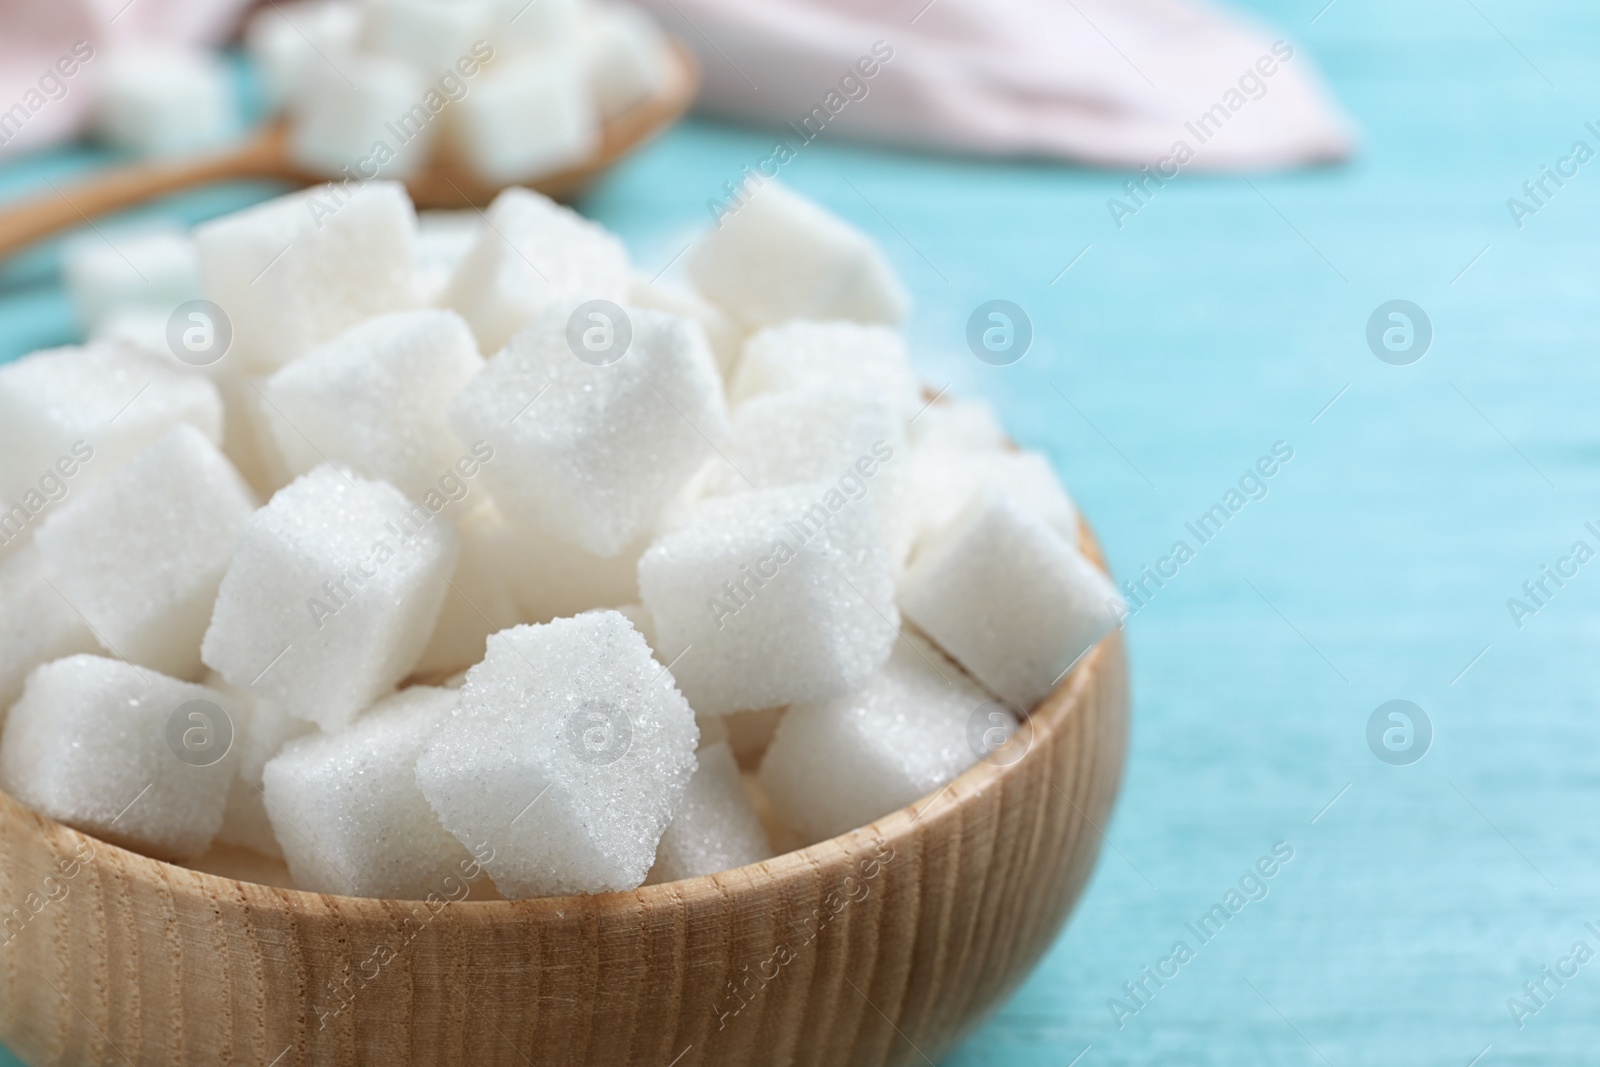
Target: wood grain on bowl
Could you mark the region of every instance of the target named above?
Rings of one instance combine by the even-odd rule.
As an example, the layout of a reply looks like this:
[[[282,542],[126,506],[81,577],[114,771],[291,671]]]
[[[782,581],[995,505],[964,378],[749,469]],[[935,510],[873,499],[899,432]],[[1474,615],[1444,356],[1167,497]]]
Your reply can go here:
[[[1126,743],[1128,700],[1125,650],[1120,629],[1089,653],[1032,715],[1032,747],[1008,766],[979,763],[941,791],[850,834],[724,874],[603,895],[518,901],[402,902],[334,897],[256,885],[165,864],[89,838],[0,796],[0,1039],[32,1064],[87,1064],[455,1065],[493,1067],[920,1064],[938,1061],[1023,979],[1053,941],[1091,873],[1120,781]]]
[[[306,172],[295,163],[289,150],[287,119],[270,123],[236,145],[209,155],[173,160],[157,160],[116,167],[0,209],[0,259],[46,237],[76,227],[103,215],[144,204],[158,197],[221,181],[272,179],[310,186],[330,180],[327,176]],[[692,104],[699,84],[698,66],[685,48],[673,42],[673,78],[657,93],[602,124],[600,142],[592,158],[572,167],[522,184],[561,201],[573,199],[610,167],[682,117]],[[462,165],[442,155],[405,183],[417,209],[456,209],[486,206],[503,187],[483,182]]]

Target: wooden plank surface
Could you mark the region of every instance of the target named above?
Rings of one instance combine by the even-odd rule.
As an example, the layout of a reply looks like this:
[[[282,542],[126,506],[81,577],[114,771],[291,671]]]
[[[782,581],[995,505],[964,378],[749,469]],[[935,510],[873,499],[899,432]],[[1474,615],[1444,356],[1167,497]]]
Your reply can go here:
[[[1129,778],[1099,867],[1074,921],[1029,981],[946,1062],[960,1067],[1125,1064],[1456,1065],[1593,1063],[1600,963],[1587,964],[1517,1028],[1506,1003],[1581,940],[1600,953],[1595,885],[1600,753],[1596,690],[1600,563],[1589,564],[1518,630],[1505,602],[1572,546],[1600,516],[1600,255],[1600,159],[1590,163],[1519,230],[1507,214],[1506,199],[1600,125],[1600,14],[1582,2],[1519,6],[1503,0],[1336,1],[1260,2],[1250,5],[1286,28],[1322,65],[1364,134],[1361,156],[1345,169],[1243,180],[1184,175],[1118,230],[1105,209],[1123,176],[1038,165],[1005,165],[886,153],[819,140],[784,170],[785,178],[880,238],[915,293],[917,360],[929,381],[995,400],[1022,442],[1048,451],[1098,528],[1120,575],[1154,563],[1277,440],[1295,456],[1128,624],[1135,702]],[[708,219],[704,201],[769,151],[770,135],[697,122],[662,141],[608,182],[585,207],[628,237],[644,270],[662,269]],[[41,255],[0,275],[0,350],[7,355],[72,335]],[[976,304],[999,295],[1027,308],[1039,333],[1034,352],[1010,369],[980,365],[963,347],[964,320]],[[1365,322],[1378,303],[1402,296],[1425,308],[1437,332],[1429,355],[1409,368],[1384,365],[1365,347]],[[1394,697],[1422,705],[1436,730],[1431,752],[1411,767],[1380,763],[1364,738],[1372,710]],[[1280,841],[1295,851],[1217,936],[1201,945],[1188,928]],[[1119,1028],[1106,1004],[1184,940],[1194,956]],[[63,155],[0,174],[0,196],[74,165]],[[227,193],[184,210],[216,210]]]

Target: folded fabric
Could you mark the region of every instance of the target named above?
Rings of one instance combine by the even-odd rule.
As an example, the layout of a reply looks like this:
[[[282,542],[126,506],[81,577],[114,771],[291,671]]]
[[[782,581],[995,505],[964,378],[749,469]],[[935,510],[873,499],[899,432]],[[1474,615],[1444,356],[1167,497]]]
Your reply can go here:
[[[1099,165],[1212,170],[1268,168],[1337,160],[1351,151],[1352,133],[1303,49],[1266,29],[1189,0],[641,0],[699,56],[705,78],[700,105],[708,113],[768,124],[788,124],[790,144],[822,133],[906,146],[988,155],[1058,158]]]
[[[92,104],[97,75],[107,54],[119,48],[210,46],[228,37],[250,0],[4,0],[0,15],[0,157],[63,140],[80,129]]]

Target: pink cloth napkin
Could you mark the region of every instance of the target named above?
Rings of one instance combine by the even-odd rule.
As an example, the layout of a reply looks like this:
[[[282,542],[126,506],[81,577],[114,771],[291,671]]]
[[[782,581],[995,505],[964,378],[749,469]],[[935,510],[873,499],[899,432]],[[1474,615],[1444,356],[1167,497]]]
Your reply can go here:
[[[1342,159],[1351,151],[1352,134],[1304,50],[1273,31],[1192,0],[756,0],[641,0],[698,55],[705,78],[700,104],[706,112],[768,124],[792,123],[795,131],[966,153],[1057,158],[1099,165],[1214,170],[1270,168]]]
[[[86,120],[99,65],[112,50],[145,46],[213,45],[231,33],[249,0],[0,0],[0,158],[59,141],[74,135]]]

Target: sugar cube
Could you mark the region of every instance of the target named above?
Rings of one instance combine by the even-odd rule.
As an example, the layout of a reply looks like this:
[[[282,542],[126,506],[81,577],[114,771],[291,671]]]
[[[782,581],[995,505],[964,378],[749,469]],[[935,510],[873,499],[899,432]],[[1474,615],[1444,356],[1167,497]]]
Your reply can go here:
[[[264,804],[261,774],[266,763],[290,741],[316,729],[311,723],[293,717],[280,707],[257,699],[251,691],[232,685],[212,671],[203,683],[216,694],[215,700],[229,717],[233,727],[238,755],[237,772],[228,792],[222,823],[216,837],[216,844],[250,849],[263,856],[281,859],[282,853]]]
[[[865,234],[775,181],[767,181],[749,193],[747,198],[725,211],[719,222],[687,255],[687,271],[698,292],[753,326],[771,326],[798,319],[898,324],[906,316],[908,299],[879,248]]]
[[[994,730],[1009,735],[1017,726],[1014,716],[936,650],[913,636],[898,643],[883,668],[856,692],[832,700],[794,705],[783,717],[760,765],[759,780],[780,819],[809,842],[824,840],[866,824],[940,788],[986,754],[987,734]]]
[[[27,673],[38,665],[74,654],[98,651],[100,646],[79,612],[58,592],[36,547],[28,546],[0,560],[0,723],[6,710],[20,696]]]
[[[203,661],[235,685],[252,689],[258,696],[328,730],[337,730],[408,675],[421,655],[437,620],[460,546],[455,530],[421,504],[410,503],[392,486],[355,477],[324,464],[282,490],[247,522],[221,586],[202,648]]]
[[[98,134],[111,145],[144,155],[171,156],[213,148],[229,140],[240,124],[230,77],[220,58],[206,51],[162,47],[123,51],[106,58],[95,98],[93,121]]]
[[[451,311],[426,309],[381,315],[352,328],[274,373],[265,386],[266,398],[279,418],[272,426],[280,453],[297,475],[323,462],[337,463],[365,477],[387,481],[413,499],[420,499],[446,477],[455,478],[456,461],[471,454],[451,433],[446,422],[446,406],[484,367],[469,329],[460,316]]]
[[[834,486],[819,484],[749,491],[705,502],[679,527],[660,536],[640,559],[640,591],[664,645],[685,649],[672,670],[689,702],[700,714],[722,714],[842,695],[863,684],[887,657],[898,630],[891,563],[871,508],[850,500]]]
[[[226,795],[236,767],[230,731],[209,690],[130,664],[91,655],[74,655],[36,668],[29,676],[22,697],[12,708],[0,740],[0,789],[39,813],[106,840],[164,859],[185,860],[206,851],[221,823]]]
[[[425,677],[456,672],[481,661],[487,636],[524,620],[506,569],[508,535],[502,518],[492,504],[485,504],[457,524],[462,549],[444,603],[428,644],[414,670]]]
[[[107,314],[104,319],[87,330],[88,343],[107,343],[158,360],[172,360],[173,369],[183,369],[183,365],[174,358],[168,342],[167,329],[172,311],[130,304],[116,307]]]
[[[214,443],[222,437],[222,406],[216,387],[204,379],[165,368],[145,357],[110,344],[44,350],[0,367],[0,547],[24,544],[46,511],[95,484],[180,423],[192,424]]]
[[[305,69],[306,88],[293,99],[289,141],[289,153],[300,168],[332,179],[411,178],[426,163],[440,126],[436,119],[445,106],[445,98],[431,89],[425,77],[408,63],[382,56],[347,52]],[[430,107],[430,91],[438,107]]]
[[[485,229],[460,266],[445,293],[442,303],[460,312],[472,328],[485,355],[497,352],[516,332],[547,307],[564,299],[626,301],[630,278],[627,253],[620,241],[597,224],[537,193],[516,187],[500,192],[485,214]]]
[[[491,40],[498,53],[506,57],[570,49],[578,34],[583,0],[538,0],[532,4],[524,0],[489,0]]]
[[[117,656],[179,678],[198,681],[202,674],[199,649],[223,575],[232,557],[235,541],[256,508],[255,496],[220,451],[195,428],[182,423],[113,474],[47,519],[36,534],[36,543],[63,596],[84,615],[99,640]]]
[[[652,650],[652,654],[660,659],[659,650],[655,649],[656,639],[654,624],[647,608],[639,603],[625,603],[610,608],[590,609],[599,611],[610,610],[623,616],[645,640]],[[702,743],[704,743],[704,731],[702,731]]]
[[[418,213],[416,276],[416,289],[420,299],[433,305],[441,300],[450,279],[484,231],[483,217],[477,210],[427,210]]]
[[[455,690],[415,686],[387,698],[360,715],[347,729],[332,734],[316,733],[292,741],[264,766],[263,779],[266,809],[297,887],[308,891],[389,899],[423,900],[432,892],[444,897],[473,862],[465,847],[443,827],[417,786],[416,763],[436,729],[449,717],[459,695]]]
[[[85,327],[92,332],[104,328],[116,313],[143,308],[158,316],[163,328],[169,315],[182,303],[200,298],[198,255],[193,239],[175,225],[118,230],[110,228],[66,240],[62,247],[62,276]],[[163,340],[158,351],[167,349]]]
[[[652,18],[639,8],[630,4],[606,3],[591,5],[581,25],[582,59],[587,68],[588,82],[604,118],[611,118],[670,87],[674,74],[673,62],[665,36]]]
[[[417,784],[447,828],[467,847],[490,846],[495,857],[486,865],[497,888],[508,897],[631,889],[644,882],[664,830],[680,806],[695,764],[696,729],[690,707],[628,620],[613,611],[510,629],[489,637],[486,659],[470,670],[454,713],[439,727],[416,765]]]
[[[822,386],[855,389],[876,396],[892,406],[902,419],[912,420],[925,405],[918,380],[911,367],[904,342],[897,331],[883,326],[844,322],[818,322],[800,321],[762,330],[747,339],[729,400],[736,405],[761,394]]]
[[[487,4],[473,0],[442,2],[438,0],[368,0],[360,40],[364,51],[405,62],[431,81],[445,74],[460,75],[456,63],[466,61],[473,70],[493,55],[484,38],[489,31],[490,10]]]
[[[481,76],[469,94],[456,103],[452,115],[452,145],[460,160],[479,178],[499,185],[537,180],[590,159],[601,145],[600,121],[579,58],[570,54],[552,53],[547,55],[503,58]]]
[[[225,415],[223,450],[239,472],[262,499],[267,499],[295,478],[277,443],[278,434],[292,430],[265,397],[267,377],[240,377],[222,376],[215,380],[222,398]]]
[[[906,616],[985,686],[1020,711],[1027,712],[1046,696],[1071,666],[1117,624],[1125,610],[1109,579],[1052,527],[999,492],[990,490],[976,495],[957,519],[920,547],[901,585],[901,606]]]
[[[514,337],[452,404],[449,422],[460,440],[487,441],[500,459],[483,467],[483,478],[498,505],[510,520],[538,525],[597,556],[614,556],[646,532],[672,497],[709,456],[728,428],[721,383],[701,330],[685,319],[642,309],[621,310],[622,323],[610,323],[617,311],[599,313],[617,346],[627,330],[632,338],[615,362],[594,362],[578,356],[570,335],[590,320],[574,323],[581,308],[559,305],[548,309]]]
[[[667,882],[724,872],[771,857],[771,846],[743,783],[738,766],[726,742],[700,748],[696,755],[697,765],[678,811],[662,835],[651,875],[652,882]]]
[[[1008,450],[975,451],[925,447],[913,450],[910,467],[913,485],[915,521],[919,537],[935,534],[951,523],[975,494],[987,488],[999,492],[1022,509],[1040,518],[1074,547],[1079,541],[1079,521],[1076,507],[1060,485],[1047,458],[1036,452]]]
[[[630,283],[629,300],[635,306],[666,312],[698,322],[704,330],[725,381],[731,381],[741,356],[746,334],[725,312],[688,288],[650,279],[636,274]]]
[[[719,454],[723,461],[705,488],[712,495],[813,482],[828,483],[853,502],[861,502],[875,514],[894,561],[902,561],[908,553],[913,529],[911,509],[911,471],[901,418],[889,404],[870,394],[826,386],[758,396],[735,409],[731,431]]]
[[[275,3],[257,9],[246,25],[244,40],[247,51],[262,79],[264,96],[269,109],[275,110],[287,104],[304,86],[313,67],[319,64],[326,65],[331,57],[345,54],[354,48],[362,22],[361,4],[344,0],[297,0],[297,2]]]
[[[394,182],[374,181],[357,186],[325,185],[284,196],[204,224],[195,230],[205,294],[231,318],[233,346],[221,363],[231,374],[268,373],[372,316],[416,306],[414,287],[416,218],[405,189]]]

